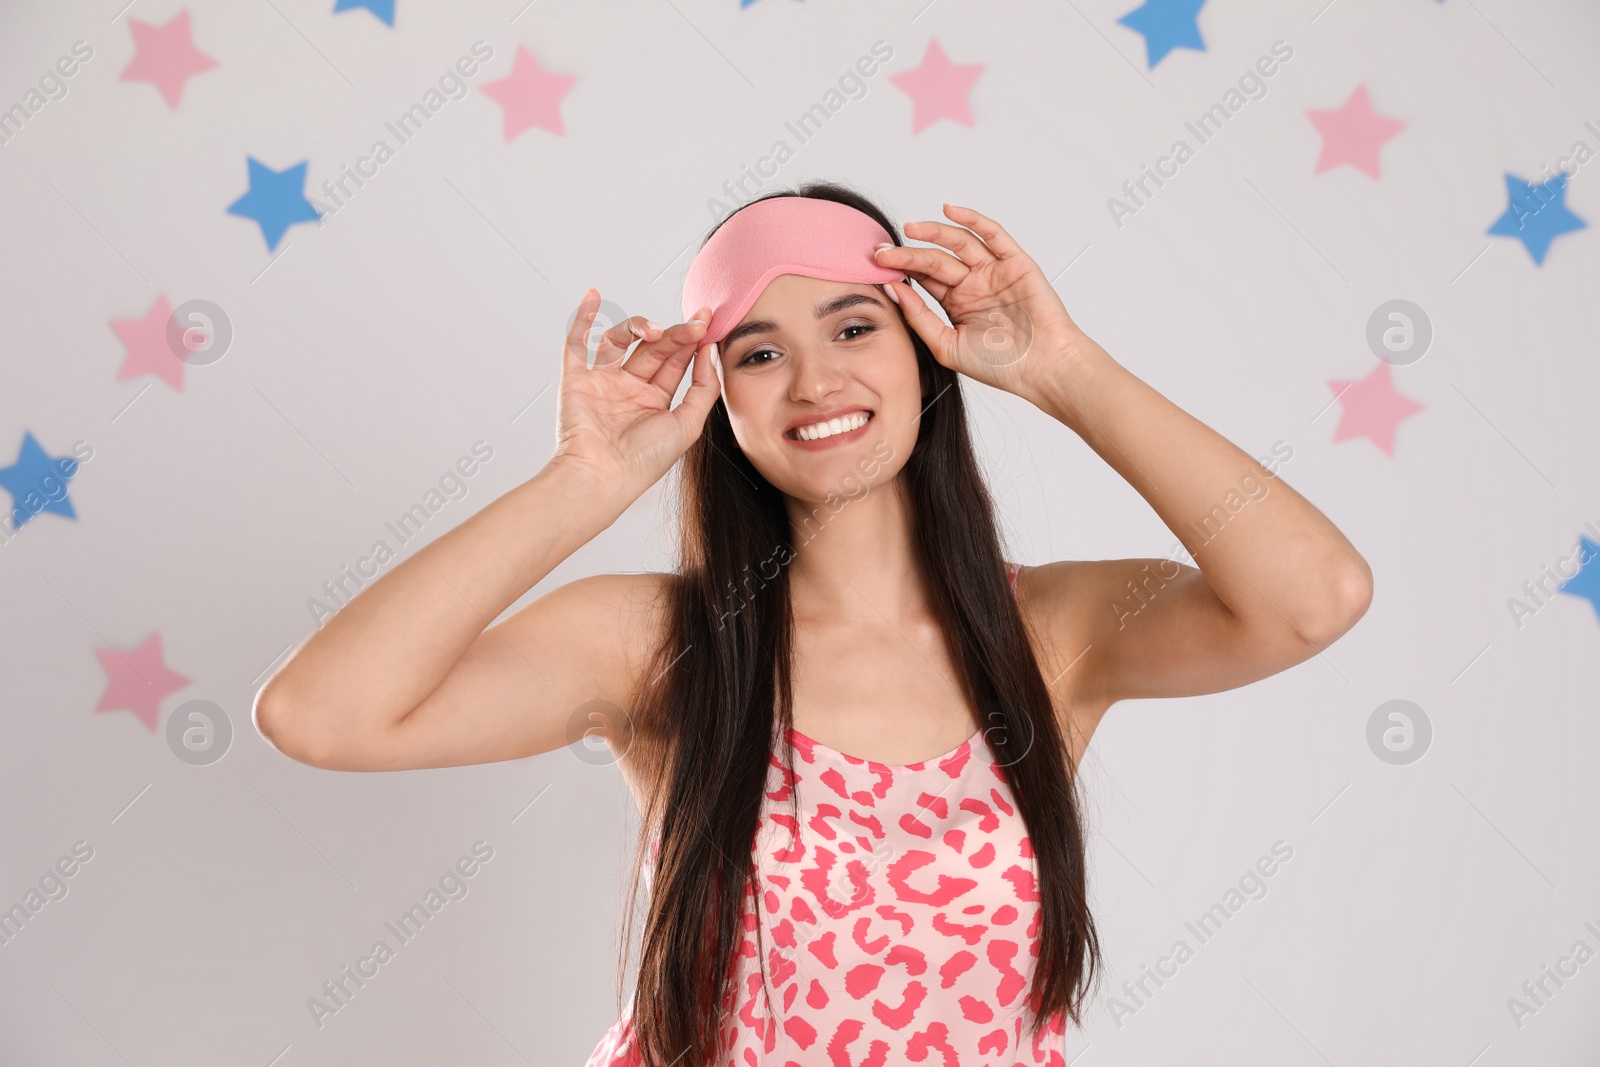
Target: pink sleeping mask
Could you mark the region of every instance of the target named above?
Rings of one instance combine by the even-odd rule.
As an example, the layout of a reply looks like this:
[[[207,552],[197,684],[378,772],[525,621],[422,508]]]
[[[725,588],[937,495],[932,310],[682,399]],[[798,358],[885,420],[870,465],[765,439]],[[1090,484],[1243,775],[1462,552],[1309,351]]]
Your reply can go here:
[[[879,266],[874,257],[875,246],[893,242],[890,234],[869,216],[845,204],[810,197],[784,196],[758,201],[734,213],[710,237],[692,263],[683,282],[682,303],[685,321],[703,306],[709,306],[714,314],[700,345],[719,342],[737,326],[773,278],[786,273],[826,280],[880,285],[907,279],[904,271]]]

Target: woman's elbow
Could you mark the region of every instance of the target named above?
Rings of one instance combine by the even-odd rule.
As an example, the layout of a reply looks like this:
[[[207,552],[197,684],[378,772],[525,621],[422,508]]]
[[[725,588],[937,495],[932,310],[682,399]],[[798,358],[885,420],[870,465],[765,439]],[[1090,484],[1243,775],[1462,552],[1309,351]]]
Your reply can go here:
[[[1328,606],[1318,613],[1307,635],[1316,647],[1326,647],[1351,629],[1367,612],[1373,597],[1373,577],[1370,567],[1362,557],[1356,556],[1352,564],[1341,568],[1329,584]]]
[[[270,682],[258,693],[252,712],[253,723],[259,735],[280,753],[294,761],[329,770],[337,755],[313,732],[304,727],[309,718],[281,689]]]

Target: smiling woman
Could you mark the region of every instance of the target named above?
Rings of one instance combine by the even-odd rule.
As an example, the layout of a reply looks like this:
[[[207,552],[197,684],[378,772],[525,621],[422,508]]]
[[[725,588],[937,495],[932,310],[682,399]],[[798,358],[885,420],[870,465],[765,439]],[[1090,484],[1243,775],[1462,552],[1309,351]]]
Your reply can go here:
[[[591,363],[586,343],[601,297],[587,290],[562,350],[557,445],[546,467],[377,579],[293,654],[256,699],[258,729],[289,756],[342,771],[447,766],[528,757],[581,741],[595,706],[621,709],[599,727],[643,813],[629,899],[649,885],[633,994],[622,1003],[635,915],[630,907],[620,942],[618,1016],[590,1057],[590,1067],[939,1062],[1065,1065],[1067,1023],[1077,1022],[1100,969],[1076,773],[1099,719],[1119,699],[1209,693],[1241,686],[1307,659],[1355,624],[1371,598],[1370,570],[1337,528],[1281,480],[1202,544],[1184,521],[1227,495],[1253,460],[1124,369],[1076,326],[1039,269],[1002,227],[976,211],[945,205],[951,222],[908,222],[904,232],[931,245],[906,248],[882,209],[843,184],[814,183],[743,206],[711,232],[684,278],[684,322],[664,329],[637,316],[606,331]],[[967,423],[964,392],[975,383],[1015,393],[1076,434],[1145,498],[1205,569],[1146,558],[1007,564]],[[495,626],[487,626],[679,464],[677,565],[668,574],[596,574],[552,589]],[[1127,627],[1108,609],[1151,564],[1164,564],[1162,590]],[[998,322],[1026,333],[994,345]],[[949,323],[930,309],[910,280],[942,306]]]
[[[703,349],[716,355],[721,393],[684,460],[681,578],[663,588],[665,626],[645,674],[663,681],[639,692],[636,737],[622,764],[644,806],[650,894],[635,996],[589,1060],[594,1067],[648,1062],[805,1063],[831,1049],[902,1062],[938,1048],[961,1063],[1005,1053],[1009,1062],[1062,1064],[1064,1022],[1075,1017],[1096,958],[1069,750],[1015,599],[971,443],[956,372],[938,362],[885,286],[904,286],[906,271],[875,262],[874,247],[897,244],[887,219],[869,202],[840,186],[815,185],[755,202],[712,232],[684,281],[684,310],[713,309]],[[715,625],[728,583],[769,543],[797,543],[816,505],[859,479],[863,495],[816,536],[796,545],[788,564],[728,626]],[[888,457],[862,479],[861,457]],[[703,768],[732,765],[735,775],[706,775]]]

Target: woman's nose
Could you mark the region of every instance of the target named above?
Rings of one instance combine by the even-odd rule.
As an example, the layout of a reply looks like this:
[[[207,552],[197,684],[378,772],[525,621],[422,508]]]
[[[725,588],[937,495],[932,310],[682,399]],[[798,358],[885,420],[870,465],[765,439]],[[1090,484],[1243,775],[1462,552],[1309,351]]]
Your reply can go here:
[[[790,365],[795,369],[791,385],[791,392],[795,400],[820,400],[839,390],[844,380],[842,369],[832,360],[814,353],[797,353]]]

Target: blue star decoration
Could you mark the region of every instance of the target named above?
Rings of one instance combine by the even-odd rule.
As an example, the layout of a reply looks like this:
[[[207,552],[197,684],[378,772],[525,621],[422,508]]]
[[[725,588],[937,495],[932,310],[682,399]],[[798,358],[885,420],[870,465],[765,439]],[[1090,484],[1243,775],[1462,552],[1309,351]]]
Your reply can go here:
[[[1206,49],[1196,21],[1206,0],[1146,0],[1141,6],[1116,21],[1143,35],[1146,43],[1148,67],[1152,69],[1174,48],[1181,47],[1202,51]]]
[[[1556,591],[1589,600],[1600,618],[1600,565],[1596,561],[1596,557],[1600,552],[1600,545],[1587,537],[1580,535],[1580,541],[1583,550],[1580,557],[1583,561],[1577,574],[1563,582]]]
[[[394,25],[395,0],[336,0],[334,13],[361,8],[365,8],[390,27]]]
[[[1520,240],[1538,265],[1542,265],[1552,241],[1561,234],[1586,228],[1588,223],[1571,212],[1565,205],[1567,175],[1563,173],[1546,182],[1537,184],[1525,181],[1508,172],[1505,176],[1508,195],[1508,208],[1487,232],[1491,235],[1513,236]]]
[[[10,494],[13,504],[13,527],[19,529],[41,511],[51,512],[75,520],[77,516],[67,493],[67,482],[78,470],[78,459],[71,457],[50,457],[30,431],[25,433],[17,461],[13,465],[0,469],[0,486]]]
[[[271,170],[253,157],[247,157],[250,189],[228,207],[227,213],[254,219],[260,226],[269,250],[274,251],[286,230],[294,223],[320,221],[320,216],[303,194],[308,160],[279,172]]]

